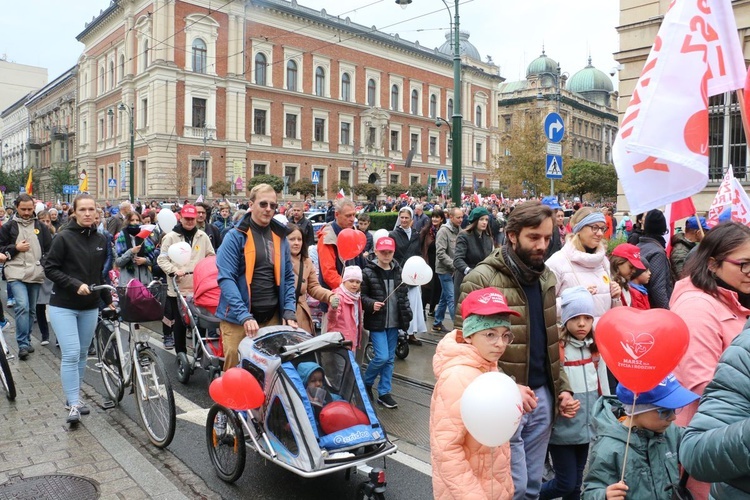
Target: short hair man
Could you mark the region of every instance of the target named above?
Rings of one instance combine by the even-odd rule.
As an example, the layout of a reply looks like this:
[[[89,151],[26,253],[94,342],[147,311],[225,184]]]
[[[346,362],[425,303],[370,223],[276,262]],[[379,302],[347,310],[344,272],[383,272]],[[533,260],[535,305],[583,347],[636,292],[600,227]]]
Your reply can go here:
[[[687,258],[690,253],[703,239],[706,233],[709,229],[705,217],[691,217],[686,220],[684,233],[677,233],[673,236],[671,241],[672,249],[669,258],[671,265],[671,269],[674,282],[679,281]]]
[[[251,189],[249,200],[249,210],[238,225],[227,232],[217,255],[218,282],[222,292],[216,314],[220,319],[225,359],[224,370],[238,365],[238,346],[243,338],[256,336],[260,327],[285,324],[297,328],[296,311],[295,280],[289,244],[286,238],[286,227],[273,218],[278,207],[276,191],[269,184],[261,183]]]
[[[215,226],[207,222],[208,215],[211,211],[211,207],[205,203],[201,202],[195,204],[196,212],[196,226],[207,234],[214,250],[218,250],[221,243],[221,237],[220,230]]]
[[[459,303],[456,313],[456,325],[461,326],[461,302],[472,291],[489,287],[497,288],[504,294],[510,307],[522,315],[512,318],[511,331],[517,341],[507,348],[499,363],[499,368],[507,374],[514,377],[521,391],[525,412],[517,431],[511,440],[512,473],[516,500],[538,498],[541,489],[543,468],[554,417],[557,411],[568,414],[576,403],[564,372],[559,365],[559,341],[556,306],[555,276],[545,265],[544,256],[552,236],[553,228],[553,211],[538,201],[529,201],[516,206],[508,219],[506,227],[506,244],[495,251],[466,276],[461,286]]]
[[[353,228],[356,215],[356,209],[353,201],[346,199],[341,199],[336,203],[334,220],[319,230],[317,246],[320,272],[320,282],[326,288],[334,290],[341,284],[341,278],[346,262],[339,257],[337,245],[338,234],[344,229]],[[351,259],[352,265],[364,266],[364,262],[357,259]]]
[[[314,229],[311,221],[305,217],[304,210],[304,202],[294,202],[288,212],[288,221],[298,226],[303,236],[303,244],[307,247],[314,245]]]
[[[107,221],[107,230],[114,236],[116,236],[129,219],[130,212],[132,211],[132,207],[130,201],[122,201],[120,204],[118,213],[112,215]]]
[[[432,332],[445,334],[449,331],[443,326],[446,310],[448,310],[451,320],[455,321],[455,293],[453,277],[455,270],[453,262],[457,237],[461,229],[460,225],[463,220],[463,211],[459,208],[454,208],[449,211],[450,216],[437,232],[435,243],[436,253],[435,271],[440,281],[442,289],[440,298],[436,308]]]

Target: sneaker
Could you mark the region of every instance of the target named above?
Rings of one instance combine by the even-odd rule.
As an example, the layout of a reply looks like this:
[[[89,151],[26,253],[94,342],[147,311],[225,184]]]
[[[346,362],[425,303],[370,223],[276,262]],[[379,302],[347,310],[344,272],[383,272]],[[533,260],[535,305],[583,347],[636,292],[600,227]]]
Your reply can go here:
[[[40,343],[41,346],[45,346],[49,345],[49,340],[47,339],[43,339]]]
[[[227,423],[227,415],[223,412],[219,412],[216,417],[214,421],[214,431],[217,436],[223,436],[226,431]]]
[[[421,340],[419,340],[416,336],[416,334],[413,334],[408,337],[408,343],[412,345],[419,346],[423,345],[422,344]]]
[[[16,303],[15,299],[11,298],[7,300],[7,307],[14,307]]]
[[[7,319],[3,318],[4,319],[0,320],[0,328],[5,328],[9,323]]]
[[[26,348],[20,348],[18,354],[19,359],[21,360],[25,360],[28,358],[29,354],[29,350]]]
[[[27,350],[30,354],[31,353],[35,352],[35,347],[34,349],[33,345],[29,344],[28,348],[27,346]]]
[[[427,314],[428,317],[434,318],[434,311],[429,311]]]
[[[67,424],[76,424],[80,422],[81,414],[79,407],[74,405],[75,406],[70,407],[69,415],[68,416],[66,420]]]
[[[371,386],[365,386],[367,394],[371,403],[374,402],[375,399],[373,393],[373,387]]]
[[[434,333],[438,333],[443,334],[448,333],[448,331],[443,325],[439,323],[435,323],[433,326],[432,330]]]
[[[172,349],[176,346],[175,345],[174,337],[170,335],[171,336],[165,336],[163,339],[163,344],[165,349]]]
[[[382,395],[380,395],[377,400],[377,403],[389,409],[394,409],[398,407],[398,403],[394,400],[390,393]]]
[[[90,413],[90,409],[87,404],[81,401],[80,400],[77,406],[78,410],[81,415],[89,415]],[[71,409],[71,407],[66,400],[65,407],[66,411]]]

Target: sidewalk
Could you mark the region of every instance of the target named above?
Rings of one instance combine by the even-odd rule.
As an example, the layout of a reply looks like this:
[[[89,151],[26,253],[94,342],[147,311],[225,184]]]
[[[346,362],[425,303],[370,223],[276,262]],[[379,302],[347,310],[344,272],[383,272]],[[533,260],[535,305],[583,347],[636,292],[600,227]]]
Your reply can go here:
[[[208,487],[171,453],[122,437],[142,432],[138,426],[118,412],[106,412],[99,406],[103,398],[91,387],[85,384],[82,391],[91,411],[73,431],[65,422],[67,415],[60,380],[59,361],[52,350],[55,342],[43,348],[35,335],[33,343],[36,350],[26,361],[10,360],[11,368],[18,393],[16,400],[12,403],[3,397],[0,401],[0,498],[96,498],[89,489],[88,496],[64,496],[57,482],[61,480],[66,484],[72,480],[49,475],[68,474],[81,477],[92,482],[103,499],[161,499],[208,498],[216,496]],[[39,489],[5,483],[10,479],[12,483],[36,477],[35,483],[52,482]],[[5,336],[13,354],[16,354],[13,326],[6,327]]]

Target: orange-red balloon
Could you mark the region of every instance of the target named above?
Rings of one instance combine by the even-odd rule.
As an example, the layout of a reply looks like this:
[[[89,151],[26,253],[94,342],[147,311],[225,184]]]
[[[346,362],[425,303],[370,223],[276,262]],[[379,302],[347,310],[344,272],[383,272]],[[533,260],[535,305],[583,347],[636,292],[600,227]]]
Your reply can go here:
[[[346,228],[340,232],[337,238],[338,255],[344,260],[349,260],[358,257],[364,251],[367,242],[365,233],[356,229]]]
[[[221,405],[234,410],[240,410],[257,409],[265,402],[265,395],[257,380],[247,371],[239,367],[235,367],[229,369],[220,377],[212,382],[209,388],[209,393],[214,401]]]
[[[356,425],[369,425],[370,423],[366,414],[348,402],[342,401],[336,401],[328,404],[321,410],[319,418],[322,429],[327,435]]]

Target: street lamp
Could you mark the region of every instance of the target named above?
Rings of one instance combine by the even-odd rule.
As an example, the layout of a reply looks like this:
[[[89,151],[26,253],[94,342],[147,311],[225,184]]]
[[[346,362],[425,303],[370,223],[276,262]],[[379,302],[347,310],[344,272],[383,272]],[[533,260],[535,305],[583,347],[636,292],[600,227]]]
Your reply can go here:
[[[454,12],[452,13],[446,0],[442,0],[452,18],[453,42],[454,101],[452,121],[453,125],[451,130],[452,142],[452,165],[451,196],[455,205],[458,206],[461,200],[462,138],[461,89],[461,65],[459,19],[459,0],[454,0]],[[405,9],[413,0],[395,0],[396,4]]]
[[[130,158],[129,163],[130,167],[129,184],[129,198],[132,204],[135,202],[134,189],[135,172],[134,159],[134,113],[133,104],[129,107],[123,103],[119,103],[118,110],[125,111],[129,114],[130,124]],[[113,116],[114,114],[111,108],[108,112],[108,116]]]

